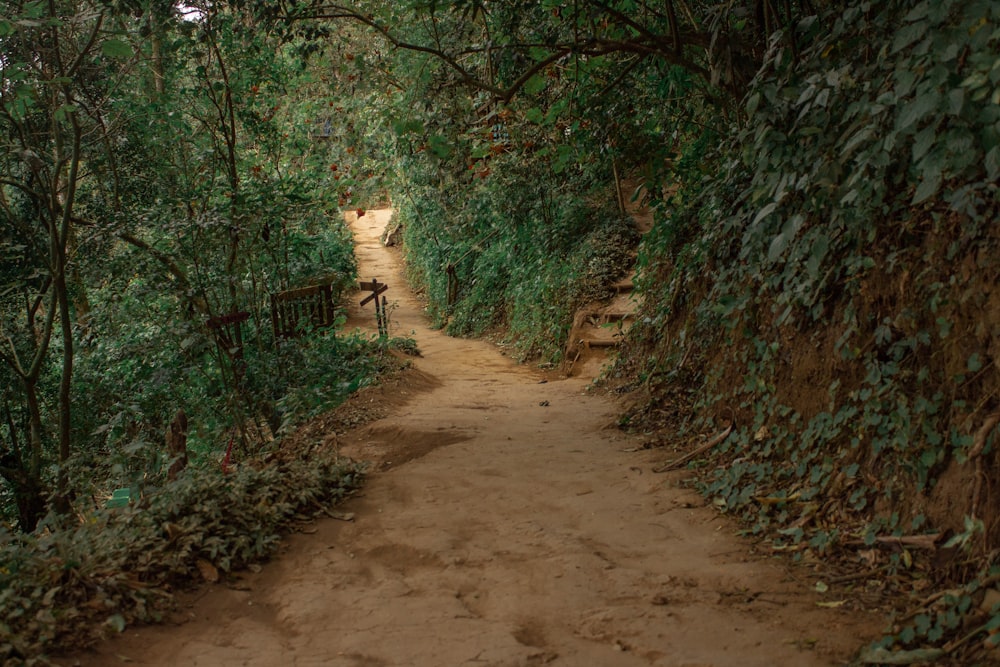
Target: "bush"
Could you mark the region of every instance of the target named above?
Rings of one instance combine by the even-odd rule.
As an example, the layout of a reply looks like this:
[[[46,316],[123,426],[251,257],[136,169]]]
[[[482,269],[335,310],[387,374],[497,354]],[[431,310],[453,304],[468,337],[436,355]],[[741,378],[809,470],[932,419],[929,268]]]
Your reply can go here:
[[[158,621],[170,604],[173,590],[190,585],[217,571],[229,573],[265,558],[273,552],[288,522],[313,516],[317,510],[342,500],[362,483],[362,468],[323,451],[312,451],[264,465],[246,463],[227,475],[216,469],[189,469],[176,481],[146,495],[135,505],[118,510],[98,509],[88,513],[76,528],[28,535],[13,535],[0,528],[0,657],[7,666],[44,662],[44,653],[79,646],[93,640],[97,631],[121,631],[128,623]]]

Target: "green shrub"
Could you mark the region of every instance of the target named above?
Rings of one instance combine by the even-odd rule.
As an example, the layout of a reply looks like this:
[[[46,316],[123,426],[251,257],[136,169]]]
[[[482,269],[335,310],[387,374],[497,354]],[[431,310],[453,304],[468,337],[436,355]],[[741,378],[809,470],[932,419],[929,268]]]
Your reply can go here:
[[[77,528],[17,536],[0,529],[0,657],[5,665],[29,664],[61,649],[80,646],[93,639],[95,630],[120,631],[128,624],[157,621],[170,605],[172,591],[196,583],[213,570],[230,573],[271,555],[290,520],[308,517],[349,495],[362,482],[362,469],[325,451],[310,451],[259,466],[250,461],[225,475],[218,469],[187,469],[178,480],[149,493],[132,506],[114,510],[99,509],[88,512]]]

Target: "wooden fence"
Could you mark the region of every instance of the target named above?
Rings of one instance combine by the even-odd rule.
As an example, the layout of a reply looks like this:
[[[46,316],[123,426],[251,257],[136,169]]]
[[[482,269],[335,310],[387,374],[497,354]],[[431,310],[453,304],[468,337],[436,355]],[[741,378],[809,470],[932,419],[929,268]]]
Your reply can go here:
[[[299,336],[309,330],[332,327],[336,320],[337,311],[334,288],[330,283],[299,288],[278,293],[271,295],[271,315],[273,330],[276,338],[287,338]]]

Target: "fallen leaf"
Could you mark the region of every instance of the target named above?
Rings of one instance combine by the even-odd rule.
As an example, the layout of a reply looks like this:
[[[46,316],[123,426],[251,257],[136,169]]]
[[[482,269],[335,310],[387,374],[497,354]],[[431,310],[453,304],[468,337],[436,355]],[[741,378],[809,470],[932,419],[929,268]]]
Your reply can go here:
[[[105,621],[105,625],[112,629],[116,632],[119,633],[123,632],[126,626],[126,622],[124,618],[121,614],[114,614]]]
[[[840,601],[821,602],[817,602],[816,605],[820,607],[827,608],[838,608],[846,604],[847,600],[838,600]]]
[[[204,580],[210,583],[215,583],[219,581],[219,573],[215,566],[206,560],[202,559],[198,559],[196,564]]]

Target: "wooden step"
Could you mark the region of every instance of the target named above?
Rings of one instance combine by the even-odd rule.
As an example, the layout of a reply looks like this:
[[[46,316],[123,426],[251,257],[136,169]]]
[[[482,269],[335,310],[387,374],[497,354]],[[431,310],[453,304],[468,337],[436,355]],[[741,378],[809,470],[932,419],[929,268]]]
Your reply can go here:
[[[602,348],[611,348],[618,347],[621,342],[620,338],[614,339],[580,339],[580,345],[583,349]]]
[[[612,284],[611,286],[614,290],[616,294],[625,294],[634,291],[634,284],[632,279],[625,279]]]

